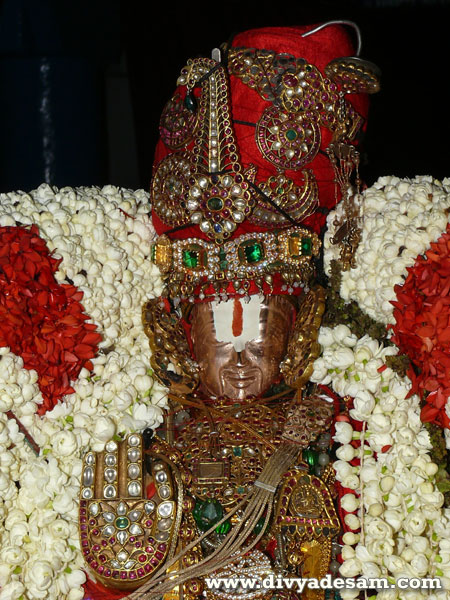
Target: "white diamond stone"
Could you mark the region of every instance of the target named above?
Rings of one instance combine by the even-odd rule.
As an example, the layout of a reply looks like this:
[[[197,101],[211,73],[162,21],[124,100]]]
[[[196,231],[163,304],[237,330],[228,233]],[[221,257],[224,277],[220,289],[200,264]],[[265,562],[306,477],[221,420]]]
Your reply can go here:
[[[133,447],[138,446],[140,442],[140,438],[138,435],[134,434],[128,437],[128,445]]]
[[[172,515],[174,504],[172,501],[166,501],[159,504],[158,509],[158,514],[162,517],[166,518]]]
[[[116,456],[113,454],[107,454],[105,458],[105,464],[109,467],[114,467],[116,464]]]
[[[140,456],[140,450],[137,448],[130,448],[127,453],[128,460],[132,462],[136,462],[139,460]]]
[[[116,489],[113,485],[109,485],[104,488],[104,497],[107,498],[114,498],[116,495]]]
[[[163,471],[161,471],[156,474],[156,481],[159,483],[165,483],[167,480],[167,474]]]
[[[120,502],[117,508],[117,513],[119,516],[123,516],[127,514],[128,509],[127,505],[123,502]]]
[[[129,530],[132,535],[139,535],[143,533],[143,531],[141,527],[138,524],[134,523],[130,525]]]
[[[116,532],[115,527],[111,526],[113,525],[109,525],[105,527],[104,528],[102,531],[102,536],[107,538],[111,536]]]
[[[94,472],[92,467],[86,467],[83,472],[83,475],[82,482],[84,486],[90,486],[93,484]]]
[[[138,521],[142,514],[142,511],[138,510],[132,510],[128,515],[129,519],[133,522]]]
[[[93,494],[92,490],[89,488],[84,488],[82,492],[82,496],[84,499],[88,499],[92,498]]]
[[[106,512],[102,514],[103,517],[107,523],[113,523],[116,517],[116,516],[114,513],[110,512]]]
[[[128,467],[128,475],[130,478],[131,479],[135,479],[139,477],[140,473],[140,467],[136,464],[130,464]]]
[[[124,545],[128,538],[128,536],[127,532],[123,531],[119,531],[116,536],[120,544]]]
[[[163,531],[166,530],[170,529],[171,526],[173,521],[171,518],[164,518],[166,519],[161,519],[158,523],[158,529]]]
[[[138,482],[134,481],[133,481],[128,484],[128,494],[133,497],[136,497],[140,495],[141,491],[141,486]]]
[[[124,569],[128,570],[133,568],[136,563],[136,561],[130,560],[131,561],[127,561],[124,566]]]
[[[115,481],[117,474],[117,473],[116,469],[111,468],[107,468],[104,473],[105,479],[108,483],[111,483]]]
[[[158,494],[159,492],[159,496],[163,499],[167,499],[169,498],[171,494],[171,490],[169,486],[165,485],[162,485],[159,489]]]
[[[95,462],[95,457],[93,453],[88,453],[85,458],[85,461],[87,465],[92,466]]]
[[[105,448],[107,452],[113,452],[117,450],[117,443],[111,440],[106,444]]]
[[[117,555],[118,560],[122,562],[126,561],[128,559],[129,555],[125,550],[121,550]]]
[[[145,502],[144,509],[146,513],[146,514],[150,514],[154,511],[155,507],[155,503],[151,501]]]
[[[92,503],[89,507],[89,513],[94,516],[98,516],[97,515],[99,512],[100,508],[98,503]]]

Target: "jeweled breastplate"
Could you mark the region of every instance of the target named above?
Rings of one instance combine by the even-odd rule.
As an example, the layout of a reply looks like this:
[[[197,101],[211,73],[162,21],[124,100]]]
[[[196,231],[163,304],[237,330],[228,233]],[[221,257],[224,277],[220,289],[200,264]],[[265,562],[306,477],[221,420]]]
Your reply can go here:
[[[201,500],[218,499],[224,507],[231,507],[245,496],[261,472],[267,460],[279,442],[283,424],[285,420],[280,410],[274,411],[263,405],[249,406],[237,406],[225,412],[223,418],[216,419],[213,426],[205,416],[189,421],[179,434],[174,446],[182,453],[184,466],[192,475],[190,493]]]

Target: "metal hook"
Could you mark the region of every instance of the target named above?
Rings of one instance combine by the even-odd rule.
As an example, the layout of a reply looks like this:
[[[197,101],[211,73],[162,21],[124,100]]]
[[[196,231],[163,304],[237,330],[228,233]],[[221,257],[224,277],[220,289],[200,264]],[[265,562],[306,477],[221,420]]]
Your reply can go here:
[[[359,57],[361,51],[362,41],[361,36],[361,32],[358,26],[355,22],[346,20],[333,20],[322,24],[307,32],[300,37],[307,37],[317,32],[326,27],[337,24],[340,25],[346,25],[351,27],[355,30],[357,38],[357,45],[356,56]]]

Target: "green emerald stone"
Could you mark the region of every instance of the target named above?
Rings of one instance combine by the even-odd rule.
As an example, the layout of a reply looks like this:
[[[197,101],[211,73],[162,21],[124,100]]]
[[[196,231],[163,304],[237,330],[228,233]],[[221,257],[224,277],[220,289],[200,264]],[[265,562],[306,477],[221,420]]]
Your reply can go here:
[[[116,527],[119,529],[126,529],[129,525],[129,520],[128,518],[123,516],[124,517],[118,517],[115,522]]]
[[[216,197],[212,197],[208,199],[207,204],[208,208],[213,211],[217,211],[221,210],[224,206],[223,200],[220,198]]]
[[[189,268],[195,268],[198,266],[199,260],[199,253],[196,251],[188,250],[184,250],[183,253],[182,258],[184,266],[188,267]]]
[[[264,525],[265,519],[265,517],[264,516],[260,518],[254,528],[253,531],[254,534],[257,535],[262,531]]]
[[[195,520],[197,520],[199,517],[200,519],[201,511],[202,507],[203,509],[204,502],[200,500],[197,499],[195,503],[194,508],[192,513]]]
[[[195,97],[192,93],[188,93],[185,98],[184,100],[184,104],[185,108],[192,112],[195,112],[197,108],[197,101]]]
[[[212,527],[216,523],[221,520],[224,514],[223,508],[219,501],[214,499],[203,501],[197,500],[192,514],[200,530],[205,531]]]
[[[244,494],[246,492],[246,488],[242,486],[238,486],[237,489],[237,493],[242,494]]]
[[[303,255],[310,255],[312,250],[312,242],[311,238],[307,237],[303,237],[301,240],[301,250]]]
[[[308,464],[310,472],[311,473],[313,473],[315,467],[318,463],[318,454],[315,450],[311,450],[307,449],[303,451],[302,456],[304,461]]]
[[[231,525],[229,521],[228,520],[218,526],[217,527],[215,530],[217,533],[222,534],[226,534],[230,531],[231,527]]]
[[[255,243],[246,245],[244,249],[246,259],[249,264],[255,263],[261,261],[264,257],[264,252],[263,248],[261,244],[256,241]]]
[[[233,448],[233,453],[234,455],[239,457],[242,456],[242,448],[238,446],[234,447]]]
[[[224,250],[222,248],[219,252],[218,257],[219,255],[219,265],[221,270],[227,270],[228,268],[228,261],[226,258],[226,254]]]
[[[290,129],[286,131],[286,138],[290,141],[294,141],[297,137],[298,134],[297,133],[294,129]]]

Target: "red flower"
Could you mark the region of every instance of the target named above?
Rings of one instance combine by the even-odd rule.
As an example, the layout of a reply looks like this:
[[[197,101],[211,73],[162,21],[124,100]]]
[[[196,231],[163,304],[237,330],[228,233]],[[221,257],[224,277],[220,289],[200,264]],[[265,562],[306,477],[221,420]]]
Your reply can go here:
[[[83,366],[92,370],[90,359],[96,355],[101,337],[94,324],[86,323],[89,318],[80,302],[84,294],[71,285],[59,284],[53,276],[61,262],[51,255],[43,239],[39,237],[37,227],[0,227],[0,346],[8,346],[13,353],[22,357],[25,368],[37,370],[39,385],[44,401],[37,411],[42,414],[51,409],[63,395],[74,392],[69,382],[76,380]]]
[[[393,333],[392,340],[410,359],[413,365],[408,374],[412,382],[411,394],[416,392],[426,403],[421,412],[422,421],[430,421],[445,427],[449,426],[450,422],[445,412],[445,404],[450,395],[450,225],[446,231],[437,242],[433,243],[424,256],[418,256],[414,267],[408,269],[408,275],[403,285],[394,287],[398,299],[393,302],[396,324],[391,326]]]

